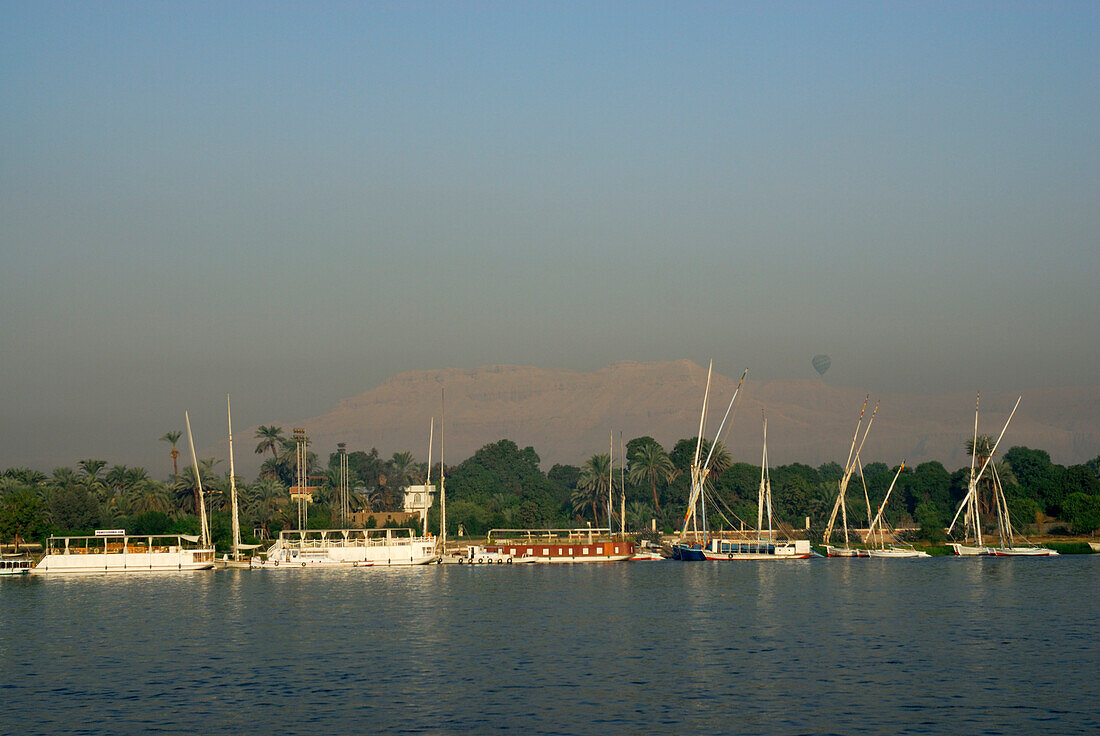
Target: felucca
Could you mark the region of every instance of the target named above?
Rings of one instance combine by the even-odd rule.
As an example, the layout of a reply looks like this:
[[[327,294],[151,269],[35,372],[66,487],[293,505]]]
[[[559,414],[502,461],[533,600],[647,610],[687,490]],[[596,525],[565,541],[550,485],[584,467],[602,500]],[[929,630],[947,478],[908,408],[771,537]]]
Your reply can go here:
[[[878,409],[878,404],[875,405],[861,440],[859,434],[862,424],[868,399],[865,398],[853,437],[843,475],[838,484],[838,493],[823,539],[828,557],[869,557],[868,550],[850,546],[847,510],[847,489],[853,473],[860,463],[859,454],[865,442]],[[841,518],[844,540],[844,546],[831,546],[830,541],[839,512]],[[858,439],[859,447],[855,447]]]
[[[1014,531],[1011,524],[1007,504],[996,467],[991,461],[1023,397],[1018,398],[1001,432],[979,470],[975,474],[978,438],[978,412],[980,401],[980,392],[976,401],[970,473],[967,492],[960,504],[948,530],[950,536],[961,516],[963,524],[963,541],[950,544],[954,552],[958,556],[1051,556],[1059,554],[1050,549],[1029,545],[1016,547]],[[998,546],[989,546],[984,543],[980,510],[979,483],[987,469],[991,472],[993,500],[996,515]],[[965,544],[972,540],[973,544]]]
[[[683,561],[706,561],[706,548],[712,543],[707,528],[707,514],[705,496],[705,484],[714,452],[723,434],[723,430],[733,408],[747,374],[746,368],[735,390],[705,459],[700,460],[703,437],[705,430],[706,418],[713,364],[711,360],[708,370],[707,384],[704,394],[697,443],[691,468],[691,490],[683,523],[677,542],[672,544],[672,559]],[[691,541],[688,541],[688,529],[691,525]]]
[[[893,539],[894,534],[885,530],[884,512],[887,506],[891,494],[905,466],[905,462],[903,459],[878,509],[875,517],[869,526],[868,538],[873,544],[877,532],[879,547],[872,546],[868,551],[869,556],[875,558],[929,558],[929,554],[909,546],[901,546],[893,542],[887,547],[886,540],[888,535]]]

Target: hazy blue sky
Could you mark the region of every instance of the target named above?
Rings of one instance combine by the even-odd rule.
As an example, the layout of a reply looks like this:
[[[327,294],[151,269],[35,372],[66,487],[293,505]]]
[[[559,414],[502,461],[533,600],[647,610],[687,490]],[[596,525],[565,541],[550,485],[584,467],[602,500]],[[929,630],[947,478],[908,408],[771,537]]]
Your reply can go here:
[[[47,469],[88,456],[152,465],[166,449],[155,440],[191,410],[200,446],[221,438],[224,392],[231,392],[240,425],[312,416],[405,370],[510,363],[592,370],[617,360],[714,359],[727,375],[747,365],[756,379],[810,376],[813,353],[832,354],[831,381],[880,391],[928,392],[1096,384],[1100,348],[1100,3],[979,3],[34,3],[1,1],[0,12],[0,467],[27,463]]]

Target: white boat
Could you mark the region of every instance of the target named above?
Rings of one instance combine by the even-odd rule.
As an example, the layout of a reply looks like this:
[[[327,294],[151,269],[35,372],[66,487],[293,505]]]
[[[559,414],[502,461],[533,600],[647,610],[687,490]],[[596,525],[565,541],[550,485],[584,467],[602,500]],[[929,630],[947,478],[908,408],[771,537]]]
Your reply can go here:
[[[996,468],[992,461],[998,447],[1023,397],[1018,398],[1001,432],[981,467],[975,473],[978,439],[978,409],[980,402],[980,392],[975,405],[974,437],[971,453],[971,465],[967,492],[962,500],[948,529],[949,536],[961,518],[963,529],[963,541],[950,544],[955,555],[967,557],[983,556],[1002,557],[1011,556],[1042,557],[1059,555],[1055,550],[1030,545],[1020,546],[1015,544],[1015,531],[1012,527],[1006,500]],[[979,498],[979,482],[988,468],[990,470],[997,527],[997,545],[986,545],[983,536]]]
[[[930,558],[929,554],[911,547],[894,544],[887,545],[886,539],[888,534],[885,528],[884,512],[897,481],[906,466],[903,459],[878,509],[874,519],[869,526],[868,538],[873,544],[877,533],[879,546],[876,548],[872,546],[867,551],[869,557],[894,559],[899,558]]]
[[[124,530],[97,530],[95,536],[52,536],[47,540],[45,554],[33,570],[33,574],[80,574],[178,572],[210,569],[214,567],[214,548],[198,545],[199,537],[184,535],[127,535]]]
[[[440,561],[452,564],[525,564],[538,562],[537,558],[532,555],[520,553],[510,555],[507,551],[491,550],[484,546],[476,545],[469,545],[461,553],[448,556]]]
[[[850,547],[847,507],[847,490],[852,476],[858,465],[862,479],[862,467],[859,456],[877,412],[878,405],[876,404],[857,449],[856,445],[868,401],[865,398],[852,440],[848,457],[843,474],[838,484],[838,493],[823,538],[827,556],[835,557],[865,558],[870,556],[868,550]],[[843,546],[829,544],[838,516],[839,511],[844,538]],[[871,515],[868,502],[868,516]],[[866,488],[864,483],[865,493],[866,499]]]
[[[33,566],[28,556],[19,552],[18,554],[3,554],[0,558],[0,576],[21,576],[29,574]]]
[[[831,545],[825,545],[826,557],[870,558],[870,550],[858,548],[846,547],[838,547]]]
[[[962,556],[1055,556],[1060,554],[1052,549],[1033,546],[987,546],[981,547],[952,542],[951,546],[955,555]]]
[[[892,545],[892,546],[876,549],[874,548],[867,550],[869,557],[876,558],[930,558],[929,553],[910,547]]]
[[[704,559],[714,561],[797,559],[807,559],[814,556],[809,540],[791,540],[784,542],[771,541],[759,538],[750,540],[722,539],[714,538],[702,551]]]
[[[253,558],[251,564],[253,569],[302,569],[421,565],[437,561],[435,537],[414,536],[412,529],[372,529],[283,530],[276,541],[259,559]]]

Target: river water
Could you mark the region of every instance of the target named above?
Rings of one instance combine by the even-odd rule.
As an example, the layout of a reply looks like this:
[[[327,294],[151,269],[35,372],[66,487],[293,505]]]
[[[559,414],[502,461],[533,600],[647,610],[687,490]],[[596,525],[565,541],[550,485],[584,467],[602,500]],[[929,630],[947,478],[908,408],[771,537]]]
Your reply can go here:
[[[460,566],[301,572],[263,571],[0,580],[0,733],[325,734],[398,733],[665,734],[1100,734],[1100,555],[1040,559],[823,560],[720,563],[657,562],[579,565]]]

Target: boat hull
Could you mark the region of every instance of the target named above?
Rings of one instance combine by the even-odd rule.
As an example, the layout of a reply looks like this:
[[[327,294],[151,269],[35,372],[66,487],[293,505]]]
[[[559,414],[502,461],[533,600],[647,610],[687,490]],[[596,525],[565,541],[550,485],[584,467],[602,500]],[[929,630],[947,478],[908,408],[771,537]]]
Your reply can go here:
[[[628,541],[562,541],[554,540],[543,543],[513,542],[501,542],[485,545],[485,552],[498,554],[517,559],[529,559],[542,564],[562,564],[616,562],[626,561],[634,555],[635,547],[633,543]]]
[[[867,558],[871,556],[869,550],[863,549],[834,547],[826,544],[826,557],[854,558]]]
[[[37,575],[66,574],[73,575],[88,575],[118,573],[163,573],[208,570],[214,568],[213,550],[184,550],[176,552],[119,554],[115,553],[99,554],[47,554],[32,571]]]
[[[678,544],[672,544],[672,559],[680,561],[706,561],[706,557],[704,549],[700,545]]]
[[[1042,556],[1055,556],[1059,554],[1055,551],[1046,548],[1034,547],[981,547],[969,546],[954,542],[951,546],[956,556],[991,556],[996,557],[1019,556],[1033,557]]]
[[[903,548],[889,548],[885,549],[873,549],[868,551],[870,557],[875,558],[902,559],[929,558],[929,554],[919,550]]]

